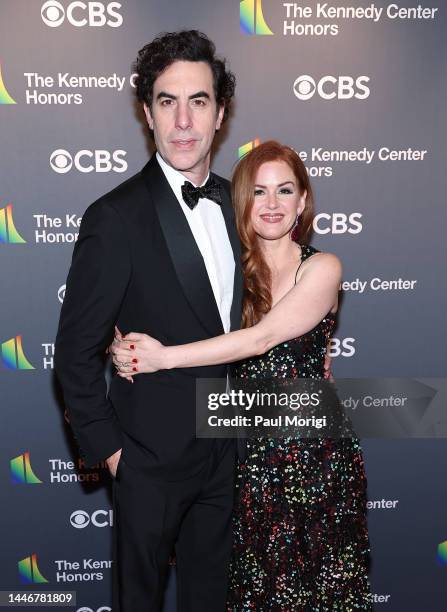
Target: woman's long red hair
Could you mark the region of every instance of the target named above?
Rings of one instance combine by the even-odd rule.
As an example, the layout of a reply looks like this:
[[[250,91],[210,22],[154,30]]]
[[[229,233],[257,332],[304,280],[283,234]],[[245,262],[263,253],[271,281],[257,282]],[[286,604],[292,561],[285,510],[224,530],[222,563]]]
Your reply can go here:
[[[233,174],[232,181],[232,197],[235,210],[237,227],[242,245],[242,266],[244,278],[244,294],[242,314],[242,327],[249,327],[257,323],[271,308],[272,303],[271,288],[271,273],[262,253],[257,235],[254,230],[251,221],[251,213],[254,201],[254,188],[256,175],[261,165],[267,162],[276,161],[285,161],[292,170],[297,180],[299,193],[307,192],[304,211],[301,213],[297,229],[290,237],[302,244],[306,244],[310,237],[312,229],[313,213],[313,195],[308,175],[305,167],[298,155],[292,148],[271,140],[263,143],[254,148],[240,160]]]

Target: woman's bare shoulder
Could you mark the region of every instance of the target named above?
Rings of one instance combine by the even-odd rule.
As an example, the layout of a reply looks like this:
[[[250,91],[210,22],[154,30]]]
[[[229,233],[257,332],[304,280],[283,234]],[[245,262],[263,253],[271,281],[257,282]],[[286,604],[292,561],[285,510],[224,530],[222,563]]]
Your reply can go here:
[[[342,264],[340,258],[336,255],[332,253],[318,251],[306,259],[301,266],[303,273],[307,270],[310,272],[327,275],[327,274],[336,275],[341,277],[342,271]]]

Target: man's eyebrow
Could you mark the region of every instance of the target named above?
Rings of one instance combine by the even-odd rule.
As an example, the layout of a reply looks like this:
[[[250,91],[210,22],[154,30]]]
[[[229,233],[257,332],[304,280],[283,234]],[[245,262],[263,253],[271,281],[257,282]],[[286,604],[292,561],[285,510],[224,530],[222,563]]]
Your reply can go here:
[[[168,92],[161,91],[157,96],[157,100],[161,98],[168,98],[174,100],[178,99],[177,98],[175,95],[167,93]]]
[[[200,91],[191,95],[190,95],[188,99],[205,98],[210,99],[210,95],[205,91]],[[177,96],[174,95],[163,91],[162,91],[160,92],[159,92],[156,99],[158,100],[162,98],[167,98],[173,100],[177,100]]]
[[[188,97],[190,98],[188,99],[203,98],[201,97],[205,98],[210,99],[210,95],[205,91],[200,91]]]

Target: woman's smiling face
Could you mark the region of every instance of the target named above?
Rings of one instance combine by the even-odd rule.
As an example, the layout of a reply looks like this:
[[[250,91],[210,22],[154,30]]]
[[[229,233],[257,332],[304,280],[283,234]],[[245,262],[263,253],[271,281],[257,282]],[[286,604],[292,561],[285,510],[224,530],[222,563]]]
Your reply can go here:
[[[301,195],[297,179],[291,167],[284,161],[277,160],[263,163],[259,168],[255,178],[254,193],[254,201],[251,213],[251,221],[256,234],[265,240],[276,240],[288,234],[294,225],[297,217],[305,208],[306,191]]]

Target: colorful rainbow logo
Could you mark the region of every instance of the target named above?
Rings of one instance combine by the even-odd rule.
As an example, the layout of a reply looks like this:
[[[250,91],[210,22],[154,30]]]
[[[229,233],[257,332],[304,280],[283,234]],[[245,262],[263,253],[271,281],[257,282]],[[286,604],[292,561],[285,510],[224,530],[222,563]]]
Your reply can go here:
[[[18,562],[18,566],[20,581],[23,584],[27,584],[48,583],[48,580],[46,580],[39,570],[37,560],[37,554],[33,553],[30,557],[25,558]]]
[[[0,344],[0,352],[4,366],[9,369],[13,369],[28,370],[35,369],[33,365],[29,362],[25,356],[22,345],[22,336],[17,336]]]
[[[238,148],[238,159],[240,159],[254,148],[258,146],[261,142],[259,138],[258,137],[253,140],[243,145]]]
[[[441,565],[447,565],[447,540],[442,542],[438,545],[438,559]]]
[[[12,204],[8,204],[5,208],[0,209],[0,243],[7,243],[11,244],[26,243],[26,242],[17,230],[14,223],[12,210],[13,210]]]
[[[2,77],[1,64],[0,66],[0,104],[1,104],[7,105],[16,104],[16,102],[10,95],[7,90]]]
[[[264,18],[262,8],[262,0],[241,0],[240,5],[240,26],[242,34],[251,35],[273,35],[272,31],[267,24]]]
[[[27,451],[10,461],[11,476],[13,484],[41,484],[42,482],[33,472],[30,461],[30,452]]]

